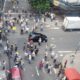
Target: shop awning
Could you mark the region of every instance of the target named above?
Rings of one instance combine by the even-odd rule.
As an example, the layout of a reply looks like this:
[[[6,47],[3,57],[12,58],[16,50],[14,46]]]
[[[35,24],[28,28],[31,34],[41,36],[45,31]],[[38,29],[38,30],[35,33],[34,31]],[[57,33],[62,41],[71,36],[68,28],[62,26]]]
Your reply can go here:
[[[12,77],[13,79],[16,78],[20,78],[20,71],[18,67],[13,67],[11,70]]]
[[[72,68],[66,68],[65,71],[65,76],[66,76],[68,80],[80,80],[80,75],[78,71],[76,69]]]

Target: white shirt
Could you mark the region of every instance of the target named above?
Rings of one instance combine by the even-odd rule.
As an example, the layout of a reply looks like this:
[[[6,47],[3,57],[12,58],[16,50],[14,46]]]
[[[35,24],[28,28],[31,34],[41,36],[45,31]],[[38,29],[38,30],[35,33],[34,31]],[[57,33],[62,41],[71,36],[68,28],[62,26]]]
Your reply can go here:
[[[32,57],[30,56],[32,55],[29,55],[29,59],[30,61]]]
[[[34,50],[32,54],[33,56],[34,57],[35,57],[35,53]]]
[[[39,42],[43,41],[41,40],[43,39],[39,38]]]
[[[28,53],[27,52],[23,53],[26,55],[24,56],[28,56]]]
[[[4,46],[4,50],[6,51],[8,49],[7,46]]]
[[[55,54],[55,52],[53,50],[51,53],[51,56],[54,56]]]

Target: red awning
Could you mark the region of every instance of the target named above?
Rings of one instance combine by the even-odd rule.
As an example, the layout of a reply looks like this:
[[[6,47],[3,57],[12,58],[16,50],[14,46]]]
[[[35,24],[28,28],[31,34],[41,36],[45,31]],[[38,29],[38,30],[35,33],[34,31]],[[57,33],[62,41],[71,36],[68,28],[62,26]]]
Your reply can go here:
[[[14,67],[11,69],[12,77],[13,78],[20,78],[20,71],[18,67]]]
[[[77,73],[77,70],[73,68],[66,68],[65,71],[65,76],[66,76],[68,80],[80,80],[80,75],[78,71]]]

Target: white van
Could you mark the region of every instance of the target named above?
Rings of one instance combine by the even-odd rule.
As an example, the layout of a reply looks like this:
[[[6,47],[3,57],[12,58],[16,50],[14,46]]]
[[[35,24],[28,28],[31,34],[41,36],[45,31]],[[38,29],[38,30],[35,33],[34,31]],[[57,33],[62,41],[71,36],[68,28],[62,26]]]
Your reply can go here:
[[[64,20],[63,25],[63,29],[66,31],[67,30],[80,29],[80,17],[65,17]]]

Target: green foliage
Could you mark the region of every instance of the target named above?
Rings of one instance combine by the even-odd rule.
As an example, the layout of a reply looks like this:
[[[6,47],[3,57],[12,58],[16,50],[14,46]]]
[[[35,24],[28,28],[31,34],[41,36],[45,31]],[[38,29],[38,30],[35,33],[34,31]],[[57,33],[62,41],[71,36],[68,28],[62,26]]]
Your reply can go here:
[[[32,7],[36,10],[40,12],[42,12],[46,11],[50,9],[50,4],[48,0],[30,0],[31,4]]]

